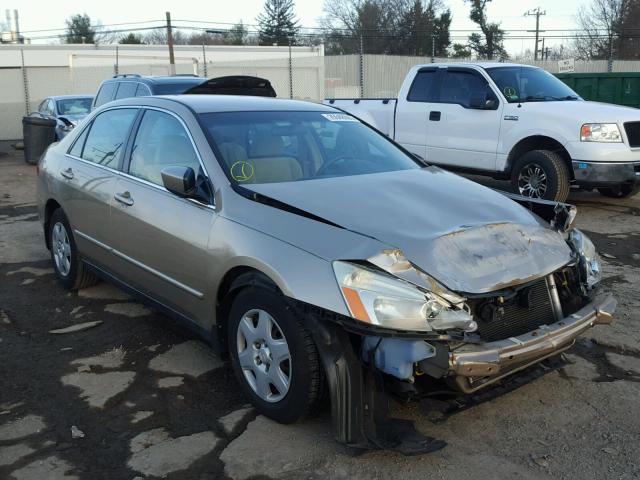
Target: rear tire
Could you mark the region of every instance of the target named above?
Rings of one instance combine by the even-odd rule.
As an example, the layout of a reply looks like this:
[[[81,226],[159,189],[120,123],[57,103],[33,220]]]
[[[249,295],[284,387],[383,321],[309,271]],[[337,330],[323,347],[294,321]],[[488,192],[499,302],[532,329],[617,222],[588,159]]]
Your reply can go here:
[[[511,182],[513,191],[518,194],[529,197],[564,202],[569,195],[570,177],[566,163],[560,155],[552,151],[546,150],[533,150],[522,155],[514,164],[511,175]]]
[[[599,187],[598,189],[599,193],[606,197],[617,198],[624,198],[629,197],[634,195],[640,191],[640,185],[623,184],[613,187]]]
[[[305,329],[299,316],[281,294],[260,287],[249,287],[240,291],[233,300],[230,310],[228,328],[228,344],[233,370],[246,395],[260,413],[280,423],[292,423],[317,412],[321,406],[325,382],[324,373],[317,349],[309,331]]]
[[[86,265],[81,261],[68,219],[62,209],[58,208],[53,213],[49,221],[49,242],[54,270],[57,277],[64,287],[71,290],[75,290],[88,287],[97,283],[98,279],[95,275],[88,271]]]

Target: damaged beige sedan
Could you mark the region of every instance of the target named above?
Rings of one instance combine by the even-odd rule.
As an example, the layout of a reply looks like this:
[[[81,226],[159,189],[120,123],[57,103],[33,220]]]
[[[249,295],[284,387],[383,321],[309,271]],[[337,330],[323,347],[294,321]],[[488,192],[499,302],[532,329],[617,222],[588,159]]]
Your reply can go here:
[[[39,212],[58,279],[69,289],[89,285],[98,275],[118,284],[162,312],[192,327],[230,360],[242,389],[260,413],[287,424],[312,413],[330,397],[335,439],[356,448],[392,448],[409,454],[442,449],[444,442],[419,434],[410,422],[387,417],[388,395],[417,400],[442,391],[471,396],[522,375],[532,366],[571,347],[578,335],[595,325],[610,323],[617,303],[611,296],[599,296],[600,262],[593,243],[573,225],[576,213],[573,206],[497,192],[422,162],[383,135],[353,117],[331,107],[302,102],[246,97],[194,95],[169,97],[141,97],[109,103],[96,111],[77,129],[45,153],[39,165]]]

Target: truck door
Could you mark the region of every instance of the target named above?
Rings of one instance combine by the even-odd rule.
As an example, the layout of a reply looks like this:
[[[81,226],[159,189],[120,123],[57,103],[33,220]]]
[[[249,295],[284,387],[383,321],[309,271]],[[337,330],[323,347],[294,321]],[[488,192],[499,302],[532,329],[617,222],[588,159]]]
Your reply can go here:
[[[427,160],[428,116],[435,90],[438,69],[434,67],[425,67],[418,71],[408,91],[406,100],[399,98],[396,109],[395,124],[395,140],[408,150]]]
[[[442,78],[436,102],[429,105],[433,108],[428,112],[428,123],[427,158],[429,162],[481,170],[495,170],[497,148],[499,139],[502,109],[502,105],[484,77],[474,69],[451,67],[441,71]]]

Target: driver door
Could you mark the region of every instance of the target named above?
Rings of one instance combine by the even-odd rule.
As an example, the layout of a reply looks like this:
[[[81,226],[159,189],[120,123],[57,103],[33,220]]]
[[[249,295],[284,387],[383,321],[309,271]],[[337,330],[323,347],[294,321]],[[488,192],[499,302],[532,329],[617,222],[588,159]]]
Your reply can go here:
[[[449,165],[481,170],[495,170],[503,106],[491,89],[486,79],[473,69],[457,68],[448,68],[444,74],[437,103],[430,104],[429,121],[429,140],[427,146],[427,158],[431,162],[445,166]],[[490,98],[495,102],[493,109],[477,108],[476,104],[478,98],[484,100]]]

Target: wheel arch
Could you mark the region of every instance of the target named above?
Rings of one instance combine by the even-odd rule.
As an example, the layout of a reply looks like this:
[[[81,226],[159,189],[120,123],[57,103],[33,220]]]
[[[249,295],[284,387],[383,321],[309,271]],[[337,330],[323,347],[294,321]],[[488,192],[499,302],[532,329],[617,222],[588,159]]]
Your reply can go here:
[[[43,225],[45,242],[47,249],[51,250],[51,244],[48,232],[49,232],[50,220],[54,212],[62,206],[54,199],[50,199],[45,203],[44,214],[44,220]]]
[[[566,148],[560,142],[553,138],[546,135],[531,135],[520,140],[510,151],[507,160],[507,171],[511,172],[514,164],[521,156],[530,151],[537,150],[549,150],[557,153],[562,157],[566,164],[571,180],[574,180],[573,172],[570,155]]]
[[[213,341],[221,353],[226,354],[228,351],[228,346],[226,341],[228,316],[231,305],[236,295],[244,288],[251,286],[255,286],[276,292],[281,293],[283,292],[276,282],[267,274],[255,267],[246,265],[239,265],[232,268],[225,273],[217,289],[216,296],[215,316],[216,320],[212,333]]]

